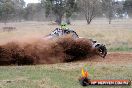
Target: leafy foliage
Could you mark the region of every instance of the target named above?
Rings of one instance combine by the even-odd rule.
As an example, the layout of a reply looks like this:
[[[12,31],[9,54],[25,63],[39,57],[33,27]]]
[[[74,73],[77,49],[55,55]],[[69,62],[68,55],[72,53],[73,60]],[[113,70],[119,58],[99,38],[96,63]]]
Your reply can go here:
[[[114,0],[102,0],[102,8],[104,15],[105,13],[106,18],[108,18],[109,22],[110,25],[111,23],[112,18],[113,19],[115,12],[115,7]]]
[[[131,16],[132,16],[132,0],[125,0],[124,5],[124,10],[127,11],[128,15]]]
[[[5,24],[9,19],[9,18],[13,18],[14,16],[19,15],[21,14],[22,10],[23,9],[25,4],[24,0],[0,0],[0,8],[1,6],[0,11],[0,17],[1,19],[0,20],[4,21]]]
[[[48,14],[55,14],[56,20],[58,23],[59,25],[61,22],[63,17],[66,16],[66,18],[72,17],[71,16],[76,10],[77,12],[76,8],[77,8],[76,0],[41,0],[41,3],[43,7],[45,7],[46,12],[45,10],[46,16],[50,15]]]

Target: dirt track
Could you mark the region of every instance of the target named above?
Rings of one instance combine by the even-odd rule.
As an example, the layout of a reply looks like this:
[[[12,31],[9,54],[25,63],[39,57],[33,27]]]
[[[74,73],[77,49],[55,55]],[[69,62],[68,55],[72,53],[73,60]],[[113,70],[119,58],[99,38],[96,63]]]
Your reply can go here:
[[[91,62],[95,62],[106,63],[119,64],[128,64],[132,63],[132,53],[130,52],[109,52],[111,53],[108,52],[107,56],[104,58],[98,57],[100,56],[95,56],[91,58],[90,59]],[[89,61],[89,59],[88,59],[84,61]]]
[[[108,54],[105,60],[104,59],[105,62],[116,63],[132,63],[132,53],[112,53]]]

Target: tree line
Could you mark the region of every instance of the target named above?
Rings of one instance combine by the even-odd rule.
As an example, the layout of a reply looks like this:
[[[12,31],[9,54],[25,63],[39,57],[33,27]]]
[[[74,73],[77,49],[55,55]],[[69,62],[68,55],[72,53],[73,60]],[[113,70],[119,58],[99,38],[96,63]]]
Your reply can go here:
[[[127,18],[132,16],[132,0],[125,0],[121,1],[115,0],[40,0],[40,3],[29,3],[27,6],[26,3],[25,4],[24,0],[0,0],[0,22],[2,22],[6,23],[10,21],[34,21],[32,20],[42,21],[46,19],[47,20],[53,20],[59,24],[63,21],[67,22],[67,24],[71,24],[70,19],[73,18],[77,17],[78,14],[82,14],[81,16],[85,18],[88,25],[89,24],[90,24],[95,17],[104,17],[108,19],[109,24],[111,24],[112,19],[123,18]]]

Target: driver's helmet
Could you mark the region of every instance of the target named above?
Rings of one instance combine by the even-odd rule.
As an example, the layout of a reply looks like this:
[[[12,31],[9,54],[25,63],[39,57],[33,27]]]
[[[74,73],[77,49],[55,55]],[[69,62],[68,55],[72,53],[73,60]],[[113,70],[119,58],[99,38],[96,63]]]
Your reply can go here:
[[[61,23],[61,29],[67,29],[67,24],[65,23]]]

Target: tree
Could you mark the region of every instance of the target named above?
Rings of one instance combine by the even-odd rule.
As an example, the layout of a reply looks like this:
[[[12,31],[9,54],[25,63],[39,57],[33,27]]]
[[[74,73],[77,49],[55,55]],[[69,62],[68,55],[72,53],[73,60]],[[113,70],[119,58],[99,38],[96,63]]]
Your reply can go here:
[[[107,19],[108,17],[109,23],[110,25],[113,18],[114,18],[116,10],[115,9],[115,1],[113,0],[102,0],[102,10],[104,11],[102,11],[105,15]]]
[[[67,0],[66,7],[66,13],[65,11],[66,15],[66,20],[67,24],[70,24],[70,19],[68,19],[72,16],[73,12],[77,12],[79,8],[78,8],[76,0]]]
[[[2,18],[2,1],[0,0],[0,21]]]
[[[14,5],[12,1],[10,0],[1,0],[1,20],[6,24],[9,19],[12,15],[13,11],[14,13],[14,8],[13,7]]]
[[[129,17],[132,17],[132,0],[125,0],[124,5],[124,10],[128,13]]]
[[[25,15],[24,16],[25,20],[39,20],[37,19],[42,18],[41,15],[41,13],[39,13],[43,10],[41,10],[42,8],[40,3],[29,3],[25,9]]]
[[[12,1],[10,0],[3,0],[2,3],[2,9],[1,7],[2,13],[2,20],[4,21],[5,25],[6,23],[12,15],[13,11],[14,13],[14,7],[13,9],[14,6]]]
[[[126,12],[123,10],[123,2],[121,1],[116,1],[115,4],[115,18],[124,18],[126,16],[122,15]]]
[[[17,19],[21,20],[23,15],[23,11],[25,6],[25,4],[24,0],[0,0],[0,20],[4,22],[5,23],[9,20],[13,20],[13,19],[17,20]]]
[[[20,21],[23,19],[24,13],[25,4],[24,0],[12,0],[14,4],[14,11],[15,9],[14,13],[14,17],[17,22],[17,20]]]
[[[82,10],[85,15],[85,19],[86,17],[87,24],[90,24],[91,22],[97,15],[100,11],[100,1],[98,0],[81,0],[79,1],[80,5],[79,5],[81,9],[81,12]]]
[[[77,3],[76,5],[76,0],[41,0],[41,3],[42,5],[45,9],[46,16],[49,16],[50,14],[54,14],[56,18],[56,22],[59,24],[61,24],[62,20],[63,17],[66,16],[67,22],[68,23],[70,23],[69,18],[70,16],[71,18],[71,15],[76,11]]]

